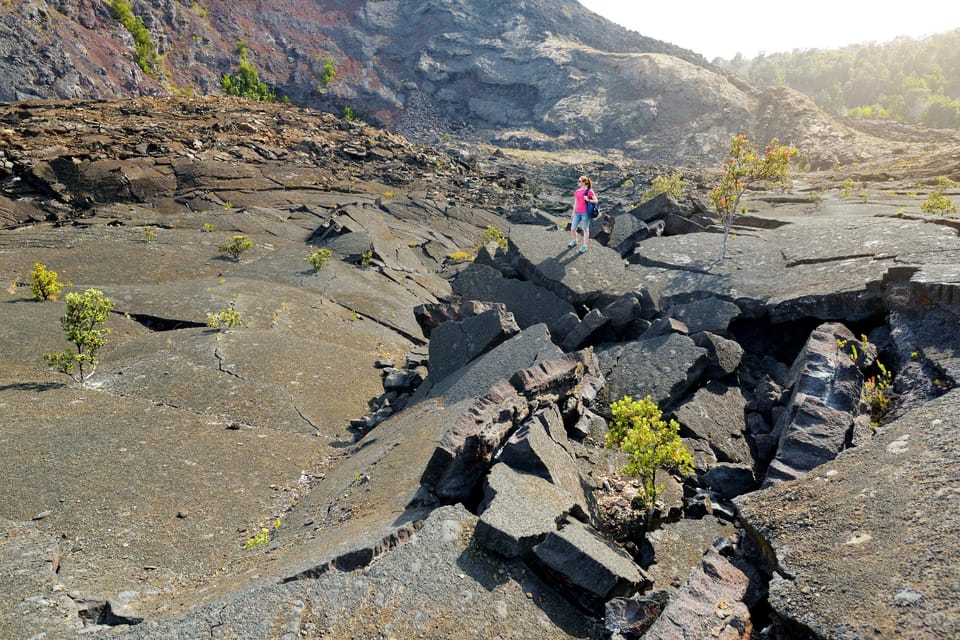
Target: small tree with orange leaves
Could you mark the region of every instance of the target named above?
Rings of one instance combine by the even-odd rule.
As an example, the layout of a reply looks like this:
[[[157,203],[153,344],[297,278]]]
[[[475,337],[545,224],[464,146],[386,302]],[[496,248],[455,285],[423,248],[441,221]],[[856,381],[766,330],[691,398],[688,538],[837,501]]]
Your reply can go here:
[[[759,181],[769,181],[782,180],[786,177],[790,159],[798,153],[797,148],[781,146],[776,138],[772,139],[762,155],[758,153],[756,145],[741,134],[733,137],[728,158],[724,161],[723,171],[720,181],[710,192],[709,199],[715,209],[723,227],[723,242],[721,254],[718,262],[725,260],[729,232],[736,217],[745,212],[746,208],[740,206],[741,197],[750,184]]]

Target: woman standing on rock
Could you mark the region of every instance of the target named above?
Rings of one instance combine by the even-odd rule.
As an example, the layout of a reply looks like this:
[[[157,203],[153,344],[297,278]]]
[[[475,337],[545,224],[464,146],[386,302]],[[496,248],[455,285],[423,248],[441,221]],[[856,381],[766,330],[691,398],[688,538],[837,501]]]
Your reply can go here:
[[[597,198],[591,187],[592,183],[591,179],[582,175],[578,180],[578,186],[574,194],[575,198],[570,227],[572,239],[568,244],[569,249],[575,247],[578,243],[577,227],[582,225],[583,237],[583,244],[577,253],[586,253],[588,245],[591,219],[587,211],[587,202],[597,203]]]

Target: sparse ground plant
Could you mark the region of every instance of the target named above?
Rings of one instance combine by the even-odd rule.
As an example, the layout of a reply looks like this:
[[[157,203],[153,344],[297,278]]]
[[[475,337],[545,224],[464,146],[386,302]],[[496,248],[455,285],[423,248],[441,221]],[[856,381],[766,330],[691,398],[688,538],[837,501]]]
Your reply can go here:
[[[846,199],[858,197],[862,199],[866,197],[865,193],[866,193],[862,183],[860,183],[848,178],[842,184],[840,197]]]
[[[43,356],[49,366],[69,376],[81,386],[94,372],[98,363],[98,352],[106,343],[106,338],[110,330],[102,326],[113,308],[111,301],[103,296],[103,292],[96,289],[89,289],[82,293],[68,293],[66,297],[67,312],[59,320],[69,342],[75,346],[75,352],[68,349],[59,353],[47,354]]]
[[[361,268],[366,269],[370,268],[373,263],[373,250],[372,249],[361,252],[360,264]]]
[[[933,215],[943,215],[957,212],[957,207],[950,199],[945,196],[944,191],[948,188],[957,184],[945,176],[939,176],[934,186],[930,191],[928,198],[919,206],[922,212]]]
[[[641,499],[647,509],[651,509],[664,487],[655,483],[655,474],[658,468],[674,470],[684,474],[691,473],[694,469],[692,456],[683,444],[679,435],[679,425],[674,419],[667,422],[662,419],[662,413],[650,396],[638,401],[634,400],[628,395],[610,405],[613,418],[611,426],[606,436],[606,447],[623,450],[628,456],[628,461],[622,472],[641,480],[644,492]]]
[[[350,106],[344,106],[341,115],[343,119],[353,122],[362,122],[363,120],[359,113],[355,112]]]
[[[319,270],[326,266],[333,255],[332,251],[325,248],[321,248],[312,252],[305,260],[309,262],[315,270]]]
[[[240,234],[233,236],[227,241],[218,246],[218,251],[226,254],[236,261],[238,261],[243,253],[254,247],[254,243],[246,235]]]
[[[473,261],[475,257],[473,253],[466,251],[456,251],[449,254],[448,257],[450,260],[456,262]]]
[[[644,192],[641,197],[641,202],[645,202],[651,200],[661,194],[666,194],[678,201],[682,196],[686,182],[680,173],[674,173],[668,176],[656,176],[653,181],[651,187]]]
[[[507,251],[507,240],[503,231],[495,226],[487,226],[482,236],[482,241],[484,245],[490,242],[495,242],[502,251]]]
[[[222,332],[235,328],[243,328],[247,326],[241,315],[235,308],[232,302],[223,312],[207,314],[208,326]]]
[[[273,524],[273,529],[265,527],[260,527],[260,532],[247,540],[243,545],[243,549],[247,550],[267,544],[271,539],[274,531],[279,530],[283,522],[278,518]]]
[[[213,224],[208,222],[204,222],[201,227],[201,231],[209,233],[213,232],[217,229],[216,228]]]
[[[281,315],[286,312],[287,308],[286,302],[282,301],[279,309],[275,311],[272,317],[271,324],[271,329],[276,327],[279,322]]]
[[[35,262],[31,276],[31,282],[30,286],[34,299],[39,300],[56,300],[62,289],[63,285],[58,279],[58,275],[56,271],[48,270],[44,264]]]
[[[881,362],[877,361],[876,365],[878,373],[865,379],[863,387],[863,394],[869,408],[872,428],[877,428],[890,409],[892,402],[890,391],[893,381],[893,374]]]
[[[709,198],[717,213],[723,228],[723,243],[719,262],[725,260],[728,236],[735,218],[746,211],[745,207],[741,208],[740,203],[743,193],[751,184],[761,181],[780,181],[785,180],[791,158],[797,154],[797,148],[781,146],[776,138],[772,139],[763,154],[759,153],[755,144],[742,134],[733,137],[728,157],[725,161],[719,183],[710,191]]]
[[[155,228],[151,226],[143,227],[142,233],[142,237],[143,241],[148,243],[152,242],[156,240],[158,236],[157,232]]]

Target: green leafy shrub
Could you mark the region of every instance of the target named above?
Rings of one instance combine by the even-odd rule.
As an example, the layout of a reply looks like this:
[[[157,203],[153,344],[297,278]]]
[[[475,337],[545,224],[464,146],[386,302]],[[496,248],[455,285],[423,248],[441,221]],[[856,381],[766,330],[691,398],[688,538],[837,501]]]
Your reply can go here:
[[[681,199],[686,182],[680,173],[674,173],[669,176],[656,176],[653,181],[651,187],[645,191],[641,197],[641,202],[645,202],[651,200],[661,194],[666,194],[677,200]]]
[[[81,386],[94,372],[98,363],[98,352],[106,343],[106,336],[110,333],[109,329],[100,326],[105,322],[113,306],[110,300],[103,297],[103,291],[88,288],[83,294],[69,292],[66,297],[67,312],[59,321],[69,341],[75,346],[75,353],[68,349],[61,353],[45,354],[44,358],[50,367],[69,376]]]
[[[241,315],[235,308],[232,302],[227,309],[221,312],[207,315],[207,325],[220,331],[224,332],[229,329],[238,328],[243,328],[247,326]]]
[[[324,88],[334,80],[336,76],[336,63],[333,57],[329,53],[325,53],[321,61],[322,70],[321,75],[321,83],[320,88]]]
[[[269,543],[273,533],[270,528],[261,527],[260,532],[250,538],[244,543],[243,548],[245,551]],[[282,524],[281,520],[277,519],[273,524],[274,530],[278,530]]]
[[[893,382],[893,374],[878,360],[875,364],[879,373],[866,379],[863,386],[863,394],[869,408],[872,428],[877,428],[883,419],[890,410],[892,403],[890,392]]]
[[[475,259],[475,255],[467,251],[454,251],[447,256],[452,261],[457,262],[472,261]]]
[[[625,474],[641,479],[644,491],[642,501],[647,508],[651,508],[664,486],[655,484],[655,473],[658,468],[671,469],[690,474],[693,470],[693,459],[679,437],[679,424],[674,420],[665,423],[658,407],[648,395],[644,400],[635,401],[628,395],[610,405],[613,420],[606,437],[606,447],[620,449],[628,454],[628,464],[622,469]]]
[[[372,249],[361,252],[360,264],[361,268],[366,269],[370,268],[373,264],[373,260],[374,254]]]
[[[325,266],[333,256],[333,252],[325,248],[320,248],[310,254],[305,260],[311,263],[311,264],[315,270],[319,270]]]
[[[218,246],[218,252],[228,254],[234,261],[239,260],[242,254],[252,248],[254,244],[247,236],[241,234],[233,236],[227,241]]]
[[[494,241],[501,250],[506,251],[508,246],[506,238],[502,230],[495,226],[488,226],[483,233],[483,245]]]
[[[275,88],[260,80],[258,72],[248,57],[248,44],[246,40],[241,40],[237,42],[238,62],[238,70],[236,74],[224,74],[221,78],[221,88],[226,95],[248,98],[266,102],[276,102],[277,96]]]
[[[957,212],[957,206],[948,198],[944,194],[945,189],[955,185],[953,181],[944,176],[938,176],[935,186],[931,190],[927,199],[920,206],[921,211],[933,215],[941,215]]]
[[[349,121],[356,122],[363,122],[362,117],[349,106],[345,106],[342,111],[342,118]]]
[[[41,263],[35,263],[33,269],[31,276],[31,291],[35,300],[55,300],[62,290],[63,284],[58,281],[58,275],[56,271],[49,270]]]
[[[127,0],[111,0],[109,5],[115,19],[122,24],[134,39],[135,51],[134,60],[141,69],[150,76],[159,78],[163,75],[164,67],[162,59],[159,55],[155,44],[141,17],[133,15],[131,3]]]

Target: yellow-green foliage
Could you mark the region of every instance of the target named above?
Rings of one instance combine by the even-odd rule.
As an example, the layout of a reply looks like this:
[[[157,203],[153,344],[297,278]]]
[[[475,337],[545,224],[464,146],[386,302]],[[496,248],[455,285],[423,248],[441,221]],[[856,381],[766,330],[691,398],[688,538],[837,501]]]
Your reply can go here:
[[[680,173],[675,173],[668,176],[659,176],[655,177],[650,188],[645,191],[641,197],[641,202],[646,202],[661,194],[666,194],[677,200],[681,199],[686,182]]]
[[[238,60],[238,72],[234,74],[224,74],[221,78],[221,85],[223,92],[227,95],[242,97],[268,102],[273,102],[277,100],[276,90],[268,84],[261,81],[258,72],[248,57],[248,44],[246,40],[240,40],[237,44]]]
[[[315,270],[319,270],[325,266],[331,258],[333,254],[329,249],[324,248],[320,248],[310,254],[305,260],[311,263],[311,264]]]
[[[149,75],[160,78],[163,74],[163,62],[158,53],[149,31],[140,17],[133,14],[131,4],[128,0],[111,0],[110,7],[115,19],[122,24],[134,39],[135,47],[135,61],[142,70]]]
[[[246,236],[241,234],[232,236],[231,239],[221,244],[218,248],[219,252],[228,254],[233,260],[239,260],[242,253],[252,248],[255,244]]]
[[[495,242],[501,250],[506,251],[507,249],[507,240],[502,230],[495,226],[488,226],[483,233],[482,239],[484,245],[490,242]]]
[[[328,53],[325,53],[321,61],[322,68],[320,89],[324,88],[334,80],[336,76],[336,63],[332,56]]]
[[[72,352],[68,349],[60,353],[44,354],[44,358],[50,367],[69,376],[82,387],[88,377],[92,375],[98,363],[97,353],[106,343],[106,337],[111,331],[101,326],[106,320],[113,306],[110,300],[103,297],[103,291],[88,288],[83,294],[69,292],[66,297],[67,312],[60,320],[61,326],[67,336],[67,340],[75,346],[76,352]]]
[[[647,508],[652,506],[664,485],[655,485],[655,473],[658,468],[676,470],[682,473],[691,473],[694,469],[692,456],[682,443],[679,434],[679,424],[674,420],[665,423],[658,407],[649,396],[640,401],[635,401],[628,395],[610,405],[613,420],[606,437],[606,447],[620,449],[628,454],[628,463],[623,469],[624,473],[641,479],[644,489],[643,502]]]
[[[955,185],[953,181],[943,175],[937,178],[935,186],[931,190],[927,199],[920,206],[922,212],[934,215],[939,215],[957,212],[957,206],[948,198],[944,194],[945,189]]]
[[[35,300],[56,300],[64,285],[58,281],[58,276],[57,272],[48,270],[45,265],[39,263],[35,263],[31,277],[31,291]]]
[[[373,264],[374,253],[372,249],[361,252],[361,256],[360,263],[361,268],[366,269],[370,268]]]
[[[227,309],[221,312],[207,315],[207,326],[217,329],[222,332],[234,328],[242,328],[247,326],[241,315],[231,303]]]
[[[881,362],[877,361],[878,374],[866,379],[863,386],[863,394],[869,408],[872,428],[877,428],[882,420],[890,410],[892,401],[889,391],[892,386],[893,378],[892,374]]]
[[[864,192],[863,185],[850,179],[845,179],[842,185],[841,198],[864,197]]]
[[[475,255],[469,252],[465,251],[456,251],[449,254],[448,257],[451,261],[459,262],[468,261],[474,261]]]
[[[259,533],[255,535],[246,541],[243,546],[243,550],[248,550],[265,544],[269,542],[272,536],[272,531],[266,527],[262,527]],[[274,523],[274,531],[280,528],[282,523],[280,519],[277,519]]]

